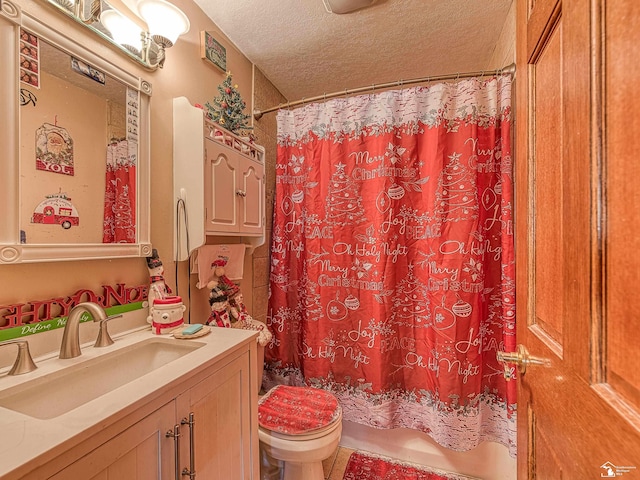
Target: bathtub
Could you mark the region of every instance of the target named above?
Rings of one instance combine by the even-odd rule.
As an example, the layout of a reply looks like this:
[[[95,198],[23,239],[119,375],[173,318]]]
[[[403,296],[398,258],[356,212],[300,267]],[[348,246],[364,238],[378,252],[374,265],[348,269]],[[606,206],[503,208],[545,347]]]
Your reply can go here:
[[[478,477],[484,480],[513,480],[517,478],[516,467],[516,459],[509,456],[507,447],[493,442],[484,442],[475,449],[465,452],[459,452],[447,449],[437,444],[427,435],[419,431],[401,428],[389,430],[381,430],[348,421],[343,421],[343,429],[340,446],[356,450],[363,450],[401,460],[444,470]]]

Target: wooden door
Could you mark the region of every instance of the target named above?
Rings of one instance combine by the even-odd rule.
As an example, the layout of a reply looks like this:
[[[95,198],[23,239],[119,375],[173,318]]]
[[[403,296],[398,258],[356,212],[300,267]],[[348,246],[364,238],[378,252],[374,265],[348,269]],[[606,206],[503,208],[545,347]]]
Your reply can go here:
[[[551,360],[551,367],[531,367],[519,378],[518,417],[518,479],[551,479],[640,478],[640,233],[640,123],[635,107],[640,105],[640,0],[517,0],[516,157],[516,219],[518,343],[526,347],[531,355]]]

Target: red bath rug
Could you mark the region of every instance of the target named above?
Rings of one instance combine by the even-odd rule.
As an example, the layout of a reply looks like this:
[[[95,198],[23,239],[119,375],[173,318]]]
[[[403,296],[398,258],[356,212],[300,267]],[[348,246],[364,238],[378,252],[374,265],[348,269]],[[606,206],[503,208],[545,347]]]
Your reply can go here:
[[[358,451],[351,454],[344,475],[343,480],[480,480],[469,476],[433,469],[423,466],[405,462],[401,462],[390,458],[373,454],[366,452]]]

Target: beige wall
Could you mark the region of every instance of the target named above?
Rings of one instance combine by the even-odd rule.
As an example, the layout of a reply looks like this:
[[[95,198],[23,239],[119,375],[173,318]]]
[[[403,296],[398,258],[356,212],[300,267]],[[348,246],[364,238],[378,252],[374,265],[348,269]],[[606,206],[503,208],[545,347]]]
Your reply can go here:
[[[190,102],[203,104],[220,94],[216,88],[225,79],[225,73],[200,58],[200,31],[209,31],[227,49],[227,68],[233,75],[233,80],[247,103],[247,114],[252,110],[252,65],[226,38],[191,0],[173,0],[187,14],[191,23],[190,31],[179,39],[174,47],[168,49],[165,67],[151,73],[130,60],[81,26],[68,19],[41,1],[25,0],[14,0],[22,9],[55,29],[63,32],[113,63],[140,76],[152,84],[153,90],[151,101],[151,240],[164,262],[166,282],[176,291],[175,266],[173,259],[173,216],[175,208],[172,191],[173,158],[172,153],[172,98],[185,95]],[[101,286],[124,283],[130,286],[148,283],[149,277],[145,258],[16,265],[0,265],[0,306],[69,295],[83,287],[101,292]],[[250,256],[245,263],[245,280],[240,284],[251,312],[253,295],[247,293],[253,290],[253,266]],[[188,261],[178,264],[179,282],[177,293],[187,299],[189,292],[187,277]],[[198,318],[193,321],[207,320]]]
[[[277,111],[264,115],[261,119],[254,122],[254,133],[258,138],[258,142],[266,148],[266,214],[267,242],[255,251],[253,258],[253,312],[256,319],[266,322],[270,259],[270,251],[271,229],[273,221],[273,209],[275,193],[275,171],[277,148],[277,132],[276,119]],[[255,68],[254,83],[254,100],[256,108],[264,109],[283,104],[286,100],[264,75],[261,71]]]
[[[495,48],[490,61],[487,66],[487,70],[499,69],[507,66],[515,62],[516,14],[516,2],[513,0],[498,41]]]

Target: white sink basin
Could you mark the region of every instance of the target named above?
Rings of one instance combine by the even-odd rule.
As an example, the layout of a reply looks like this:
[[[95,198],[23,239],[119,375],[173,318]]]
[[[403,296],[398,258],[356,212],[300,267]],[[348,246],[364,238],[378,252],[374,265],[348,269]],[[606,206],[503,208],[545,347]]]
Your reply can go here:
[[[32,380],[0,392],[0,406],[39,419],[51,419],[70,411],[140,377],[201,347],[204,343],[192,342],[180,342],[176,340],[157,338],[153,338],[120,349]]]

